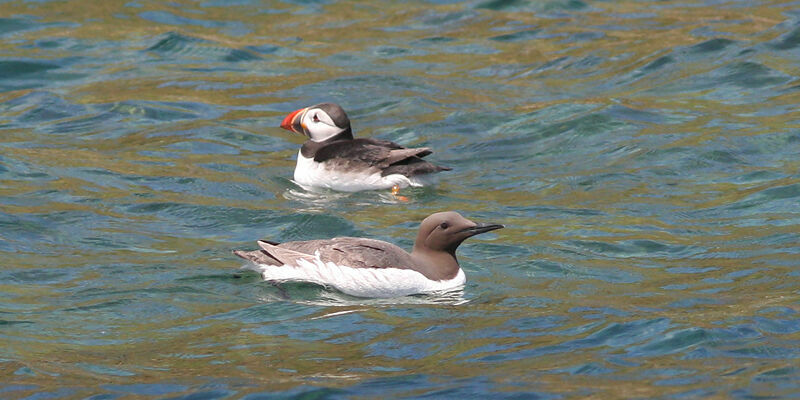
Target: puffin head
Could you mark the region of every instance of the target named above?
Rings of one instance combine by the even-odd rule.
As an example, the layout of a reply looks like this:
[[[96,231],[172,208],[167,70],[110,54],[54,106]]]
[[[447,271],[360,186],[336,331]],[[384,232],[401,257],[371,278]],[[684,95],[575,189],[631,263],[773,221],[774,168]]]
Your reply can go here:
[[[351,139],[352,137],[350,122],[346,112],[337,104],[333,103],[321,103],[316,105],[299,109],[287,115],[282,122],[280,127],[306,136],[311,140],[315,142],[321,142],[346,132]]]

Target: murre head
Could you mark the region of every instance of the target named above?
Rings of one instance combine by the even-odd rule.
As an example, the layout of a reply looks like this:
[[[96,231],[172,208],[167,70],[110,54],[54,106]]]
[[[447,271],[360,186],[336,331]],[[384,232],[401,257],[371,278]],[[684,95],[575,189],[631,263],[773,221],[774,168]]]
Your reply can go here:
[[[472,236],[505,227],[499,224],[479,224],[465,218],[458,213],[453,211],[434,213],[423,220],[420,226],[415,244],[414,249],[442,252],[442,251],[454,254],[457,247],[466,239]]]
[[[321,142],[336,136],[341,136],[352,139],[352,133],[348,116],[345,112],[338,104],[332,103],[321,103],[319,104],[299,109],[287,115],[282,122],[280,127],[306,136],[313,141],[317,142]]]
[[[456,249],[466,239],[475,235],[505,227],[499,224],[478,224],[463,217],[456,212],[448,211],[433,214],[423,220],[420,226],[412,252],[412,256],[428,270],[425,276],[440,276],[436,279],[449,279],[457,274],[459,267],[455,254]]]

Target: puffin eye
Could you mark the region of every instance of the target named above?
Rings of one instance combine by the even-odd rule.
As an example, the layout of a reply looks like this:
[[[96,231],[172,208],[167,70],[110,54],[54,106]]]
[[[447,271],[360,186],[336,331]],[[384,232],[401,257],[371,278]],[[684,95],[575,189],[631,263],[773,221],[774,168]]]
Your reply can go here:
[[[318,118],[317,114],[314,114],[312,120],[313,118],[313,122],[319,122],[319,118]]]
[[[447,222],[443,222],[440,224],[440,228],[444,230],[446,230],[449,226]]]

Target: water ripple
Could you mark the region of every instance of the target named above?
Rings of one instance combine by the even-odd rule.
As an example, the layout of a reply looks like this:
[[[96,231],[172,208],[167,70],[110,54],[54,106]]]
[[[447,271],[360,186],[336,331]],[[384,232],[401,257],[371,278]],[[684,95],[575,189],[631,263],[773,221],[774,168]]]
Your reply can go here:
[[[693,1],[679,3],[489,0],[363,3],[234,1],[89,3],[44,1],[0,1],[0,320],[1,397],[162,398],[290,397],[651,398],[681,397],[792,398],[798,391],[797,266],[800,128],[797,118],[799,15],[792,3]],[[503,223],[506,229],[466,240],[457,253],[469,280],[463,288],[447,293],[391,299],[359,299],[318,284],[270,284],[242,265],[231,249],[252,249],[257,238],[284,241],[347,235],[373,237],[411,249],[420,219],[449,208],[477,221]],[[302,138],[278,127],[288,111],[324,101],[339,102],[348,112],[355,134],[435,149],[430,160],[452,167],[433,188],[345,194],[303,189],[290,180]]]

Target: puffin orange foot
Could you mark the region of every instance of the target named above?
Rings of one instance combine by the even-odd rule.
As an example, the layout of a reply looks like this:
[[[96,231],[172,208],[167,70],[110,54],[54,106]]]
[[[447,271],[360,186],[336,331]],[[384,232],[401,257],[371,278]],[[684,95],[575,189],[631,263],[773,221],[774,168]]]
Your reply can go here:
[[[410,200],[405,196],[399,195],[400,189],[399,185],[394,185],[391,189],[391,191],[392,195],[396,197],[399,201],[403,202],[407,202]]]

